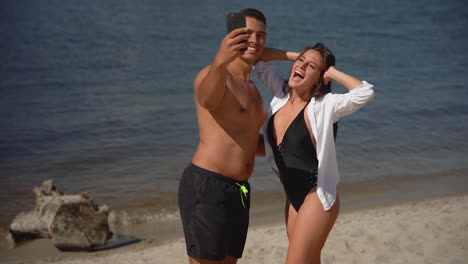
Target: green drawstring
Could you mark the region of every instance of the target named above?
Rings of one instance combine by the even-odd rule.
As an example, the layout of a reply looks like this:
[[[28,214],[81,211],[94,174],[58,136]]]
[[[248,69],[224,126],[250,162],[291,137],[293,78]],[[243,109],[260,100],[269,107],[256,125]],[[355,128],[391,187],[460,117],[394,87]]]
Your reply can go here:
[[[248,189],[245,186],[238,183],[235,184],[241,188],[239,189],[240,193],[241,201],[244,208],[246,208],[242,194],[244,194],[245,198],[247,198]]]

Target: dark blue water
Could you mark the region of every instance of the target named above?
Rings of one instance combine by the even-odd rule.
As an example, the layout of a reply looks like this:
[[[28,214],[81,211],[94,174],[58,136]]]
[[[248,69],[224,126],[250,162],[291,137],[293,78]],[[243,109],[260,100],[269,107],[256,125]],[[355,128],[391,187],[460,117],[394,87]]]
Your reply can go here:
[[[178,1],[5,1],[0,4],[0,123],[0,223],[4,229],[15,214],[32,207],[34,198],[31,189],[45,179],[53,178],[59,189],[67,193],[87,192],[100,203],[106,203],[117,212],[115,221],[134,222],[156,221],[161,218],[176,216],[176,198],[179,175],[190,160],[198,140],[192,83],[197,72],[212,60],[225,33],[224,14],[246,7],[244,3],[225,3],[218,1]],[[466,138],[468,127],[468,50],[468,9],[465,1],[313,1],[303,2],[259,1],[251,6],[262,10],[267,17],[267,46],[299,51],[305,45],[323,41],[337,56],[337,68],[375,84],[376,98],[358,112],[341,120],[337,147],[342,183],[348,185],[379,181],[400,181],[417,178],[422,185],[428,175],[441,178],[440,184],[451,190],[454,176],[462,188],[468,187],[468,144]],[[281,187],[264,161],[259,157],[251,182],[254,190],[273,195],[281,191]],[[292,63],[279,61],[276,65],[286,76]],[[267,104],[271,98],[254,76]],[[334,92],[345,92],[345,88],[335,85]]]

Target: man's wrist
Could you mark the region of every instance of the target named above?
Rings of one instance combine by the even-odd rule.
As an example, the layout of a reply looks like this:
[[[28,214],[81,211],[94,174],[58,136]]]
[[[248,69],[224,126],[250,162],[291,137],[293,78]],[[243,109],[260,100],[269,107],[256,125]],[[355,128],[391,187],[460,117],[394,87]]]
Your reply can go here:
[[[225,61],[220,60],[217,58],[215,58],[212,63],[212,67],[215,69],[220,70],[226,70],[228,63],[224,62]]]

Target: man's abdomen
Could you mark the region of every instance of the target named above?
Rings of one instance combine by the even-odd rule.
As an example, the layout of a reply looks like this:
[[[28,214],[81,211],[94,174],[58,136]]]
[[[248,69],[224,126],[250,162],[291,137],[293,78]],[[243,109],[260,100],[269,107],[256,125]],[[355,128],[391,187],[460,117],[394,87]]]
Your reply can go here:
[[[196,152],[191,162],[198,166],[237,180],[245,180],[249,178],[253,170],[255,159],[255,154],[258,140],[258,136],[250,140],[250,142],[245,145],[240,145],[233,141],[222,140],[216,139],[216,136],[212,136],[207,139],[201,138]]]

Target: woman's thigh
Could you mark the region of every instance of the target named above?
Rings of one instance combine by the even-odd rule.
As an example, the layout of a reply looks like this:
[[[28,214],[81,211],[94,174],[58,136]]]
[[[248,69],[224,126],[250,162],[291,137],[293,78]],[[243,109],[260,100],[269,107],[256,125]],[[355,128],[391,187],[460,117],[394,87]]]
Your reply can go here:
[[[297,214],[297,212],[287,199],[286,198],[285,213],[285,220],[288,238],[289,242],[294,229],[295,221]]]
[[[306,197],[305,200],[296,216],[292,233],[289,235],[290,245],[288,249],[287,263],[320,263],[320,253],[331,230],[335,222],[339,212],[340,205],[338,195],[335,203],[330,210],[325,211],[322,204],[315,191],[311,191]]]

